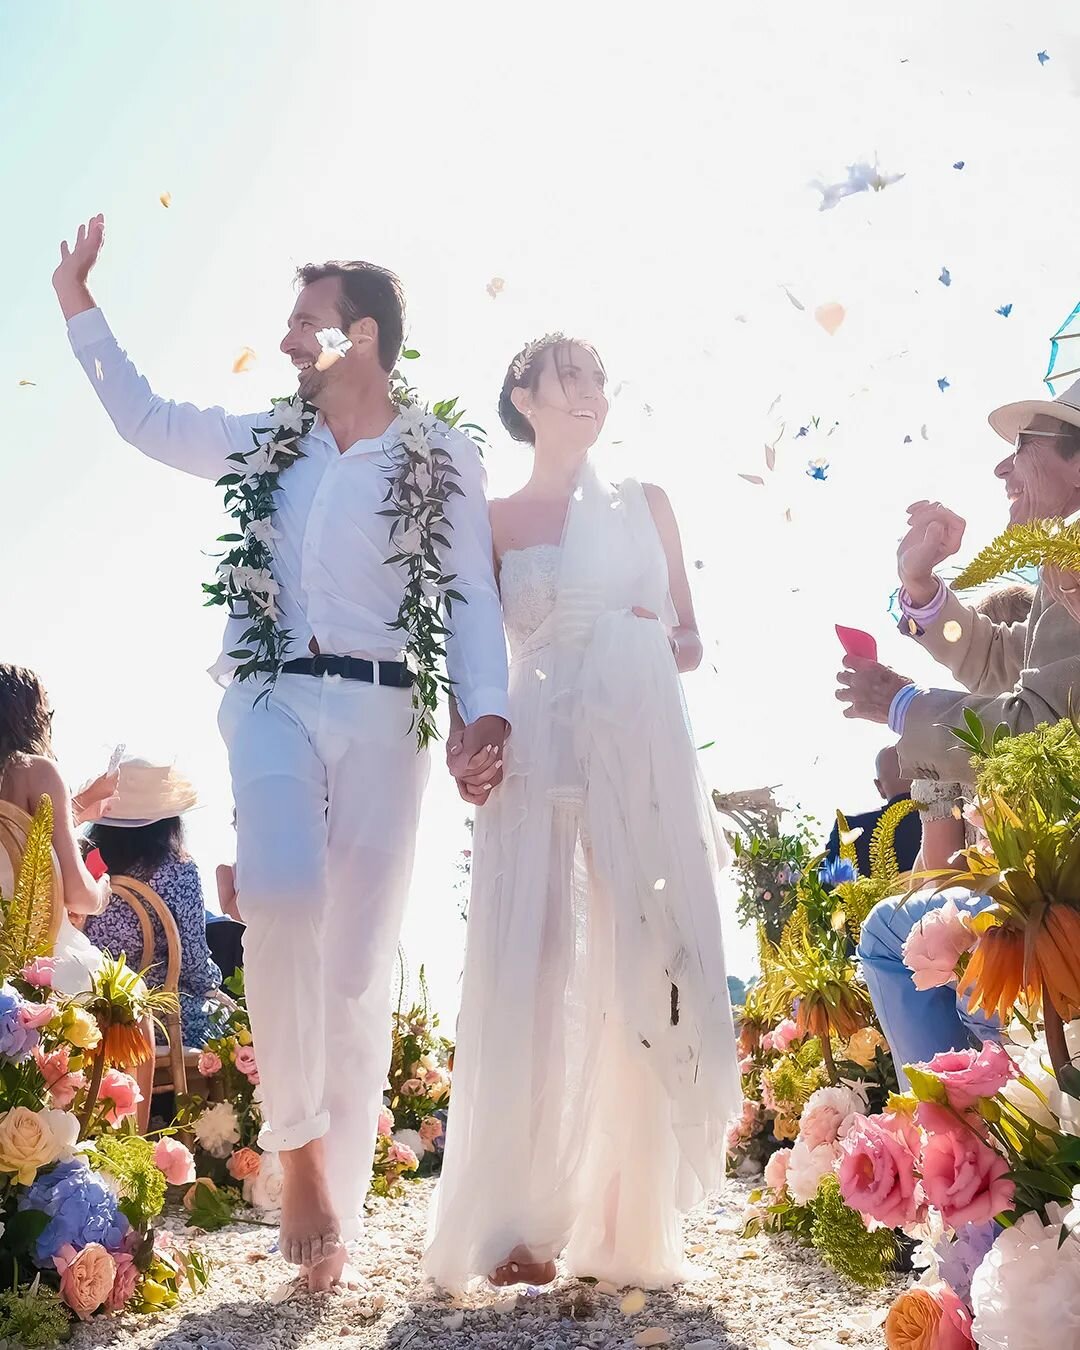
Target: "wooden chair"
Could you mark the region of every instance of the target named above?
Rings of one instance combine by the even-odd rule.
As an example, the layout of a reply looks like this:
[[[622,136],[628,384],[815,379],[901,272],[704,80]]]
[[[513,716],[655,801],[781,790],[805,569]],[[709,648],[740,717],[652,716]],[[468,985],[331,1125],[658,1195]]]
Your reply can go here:
[[[0,801],[0,849],[6,856],[10,865],[12,885],[20,869],[32,820],[30,816],[12,803]],[[52,885],[51,890],[51,914],[49,934],[50,941],[54,942],[58,934],[64,913],[62,880],[55,850],[51,850]],[[9,898],[6,885],[4,898]]]

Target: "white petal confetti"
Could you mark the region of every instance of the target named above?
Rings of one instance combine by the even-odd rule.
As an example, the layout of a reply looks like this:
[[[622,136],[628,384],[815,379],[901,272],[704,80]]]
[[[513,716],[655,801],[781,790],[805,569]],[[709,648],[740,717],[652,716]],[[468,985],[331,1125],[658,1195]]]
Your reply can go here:
[[[540,681],[546,680],[547,676],[546,673],[539,668],[536,668],[535,673]]]
[[[163,207],[168,208],[171,206],[171,193],[167,191],[160,194],[159,199],[160,202]]]
[[[805,305],[784,285],[780,285],[791,304],[799,311],[805,311]]]
[[[864,833],[862,826],[857,828],[842,832],[839,837],[841,844],[845,846],[855,843]]]
[[[600,1280],[594,1287],[596,1293],[609,1296],[613,1296],[619,1293],[619,1287],[607,1281]]]
[[[960,623],[955,620],[950,620],[943,625],[942,634],[946,642],[955,643],[961,639],[963,631]]]
[[[256,354],[254,350],[249,347],[245,347],[240,350],[233,363],[232,370],[234,374],[246,373],[251,369],[256,359]]]
[[[103,380],[103,369],[99,358],[95,358],[94,364],[96,377],[99,382]]]
[[[489,296],[494,300],[502,292],[505,286],[505,280],[500,277],[492,277],[485,289]]]
[[[643,1290],[636,1288],[628,1292],[619,1305],[621,1313],[627,1317],[632,1317],[643,1311],[647,1302],[647,1298]]]
[[[654,884],[653,890],[658,892],[663,891],[666,887],[666,878],[658,878]]]

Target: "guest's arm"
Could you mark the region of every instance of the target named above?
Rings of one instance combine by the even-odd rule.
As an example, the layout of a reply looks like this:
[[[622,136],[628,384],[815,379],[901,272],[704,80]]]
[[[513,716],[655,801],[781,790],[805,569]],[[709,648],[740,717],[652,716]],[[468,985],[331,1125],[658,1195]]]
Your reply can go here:
[[[59,865],[66,909],[73,916],[99,915],[109,903],[111,896],[108,875],[96,881],[83,862],[73,824],[71,801],[67,787],[57,767],[51,760],[35,756],[31,763],[30,788],[35,801],[45,794],[50,797],[53,809],[53,847]]]
[[[697,623],[685,562],[679,527],[669,499],[663,489],[653,484],[642,484],[664,551],[667,562],[670,595],[677,615],[677,623],[671,634],[671,644],[679,672],[689,672],[698,668],[703,657],[703,647]]]

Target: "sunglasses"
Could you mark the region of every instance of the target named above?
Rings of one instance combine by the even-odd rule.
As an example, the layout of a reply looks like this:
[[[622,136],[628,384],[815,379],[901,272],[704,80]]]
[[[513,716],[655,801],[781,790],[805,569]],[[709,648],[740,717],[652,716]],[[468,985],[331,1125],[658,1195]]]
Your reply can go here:
[[[1019,431],[1012,445],[1015,453],[1030,447],[1042,440],[1055,438],[1072,439],[1074,435],[1080,435],[1080,430],[1076,433],[1063,431],[1056,432],[1052,431]]]

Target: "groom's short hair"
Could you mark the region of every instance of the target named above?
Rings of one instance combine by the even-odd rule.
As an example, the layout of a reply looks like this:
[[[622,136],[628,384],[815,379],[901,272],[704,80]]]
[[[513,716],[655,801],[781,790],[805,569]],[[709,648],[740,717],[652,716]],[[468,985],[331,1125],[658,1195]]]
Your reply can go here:
[[[326,278],[337,278],[341,281],[340,298],[341,317],[346,330],[354,322],[363,318],[374,318],[378,329],[378,349],[380,365],[388,374],[394,369],[403,344],[405,303],[402,285],[398,277],[389,270],[364,261],[329,261],[322,264],[309,263],[297,270],[297,282],[303,287]]]

